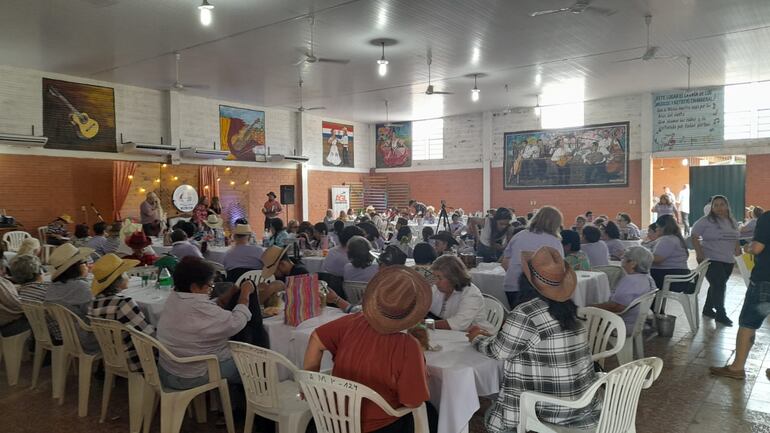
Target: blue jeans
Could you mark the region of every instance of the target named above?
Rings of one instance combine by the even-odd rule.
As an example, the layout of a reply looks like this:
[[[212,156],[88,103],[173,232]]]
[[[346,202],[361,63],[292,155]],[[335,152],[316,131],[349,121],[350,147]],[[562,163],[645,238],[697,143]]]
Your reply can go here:
[[[770,282],[766,281],[755,282],[751,281],[748,289],[746,293],[745,298],[739,319],[739,327],[756,330],[760,328],[765,319],[770,313]]]
[[[191,389],[209,383],[208,372],[202,376],[193,378],[187,378],[176,376],[166,371],[161,367],[159,367],[159,374],[162,384],[166,387],[178,390],[182,390]],[[220,373],[223,378],[228,380],[228,384],[236,383],[241,385],[242,381],[234,361],[231,357],[230,359],[219,361]]]

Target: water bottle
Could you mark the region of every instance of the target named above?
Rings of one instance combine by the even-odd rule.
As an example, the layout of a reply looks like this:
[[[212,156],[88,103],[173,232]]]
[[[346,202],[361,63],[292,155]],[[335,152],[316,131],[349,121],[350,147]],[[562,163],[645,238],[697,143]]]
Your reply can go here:
[[[164,267],[161,271],[159,275],[159,286],[160,290],[170,291],[173,286],[173,280],[171,275],[168,269]]]

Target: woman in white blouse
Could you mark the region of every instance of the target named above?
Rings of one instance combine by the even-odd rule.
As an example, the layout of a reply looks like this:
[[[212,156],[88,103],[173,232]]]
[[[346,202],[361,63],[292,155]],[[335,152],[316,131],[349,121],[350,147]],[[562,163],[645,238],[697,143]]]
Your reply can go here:
[[[431,267],[431,271],[435,279],[435,284],[432,289],[433,295],[430,313],[438,319],[435,323],[436,329],[447,329],[465,331],[471,326],[480,314],[483,308],[484,302],[483,296],[479,289],[471,282],[471,278],[463,263],[455,256],[444,255],[438,258]]]

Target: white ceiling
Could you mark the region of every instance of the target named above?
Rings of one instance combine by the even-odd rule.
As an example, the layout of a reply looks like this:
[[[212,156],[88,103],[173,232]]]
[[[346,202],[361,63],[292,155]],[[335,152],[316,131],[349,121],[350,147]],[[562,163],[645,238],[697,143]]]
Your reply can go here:
[[[204,28],[198,21],[197,0],[2,0],[0,19],[0,63],[158,89],[173,83],[173,51],[182,51],[182,82],[209,85],[209,90],[189,92],[204,96],[269,107],[297,106],[298,67],[293,66],[310,37],[308,13],[316,15],[316,56],[352,59],[348,65],[318,64],[303,66],[305,106],[326,105],[324,116],[367,122],[384,121],[384,99],[390,100],[391,120],[418,119],[520,106],[535,106],[535,94],[543,95],[542,103],[548,103],[554,92],[562,94],[564,83],[583,92],[585,100],[687,86],[685,60],[613,63],[618,60],[642,55],[645,42],[644,14],[652,13],[652,43],[661,47],[659,55],[692,55],[692,87],[770,79],[770,0],[594,0],[594,4],[619,10],[610,17],[587,13],[529,17],[531,11],[569,6],[574,0],[209,0],[216,6],[213,25]],[[380,50],[368,41],[382,36],[399,40],[398,45],[386,49],[390,73],[383,79],[375,73]],[[421,95],[427,84],[426,54],[430,49],[433,59],[432,80],[437,90],[455,91],[455,96]],[[470,102],[471,72],[488,74],[479,80],[481,101]]]

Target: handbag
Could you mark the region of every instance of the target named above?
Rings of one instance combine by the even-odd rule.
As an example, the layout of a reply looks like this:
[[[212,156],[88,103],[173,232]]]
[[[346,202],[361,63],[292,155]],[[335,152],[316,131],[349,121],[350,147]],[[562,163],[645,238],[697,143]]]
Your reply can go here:
[[[322,307],[320,297],[318,274],[309,274],[307,275],[290,276],[286,278],[285,303],[285,324],[295,327],[304,321],[320,315],[322,311]]]

